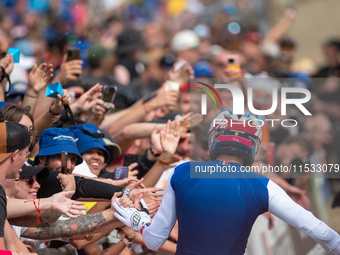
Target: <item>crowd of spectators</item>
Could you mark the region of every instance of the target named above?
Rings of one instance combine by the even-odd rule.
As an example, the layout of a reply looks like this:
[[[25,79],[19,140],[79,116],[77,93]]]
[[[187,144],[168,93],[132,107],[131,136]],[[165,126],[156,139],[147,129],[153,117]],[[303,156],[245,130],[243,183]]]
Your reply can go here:
[[[0,250],[5,254],[45,253],[47,249],[56,249],[62,254],[147,254],[141,235],[126,227],[114,217],[110,200],[116,195],[127,195],[126,204],[144,199],[151,215],[155,215],[160,205],[165,184],[175,166],[190,160],[209,161],[208,135],[209,125],[221,108],[234,108],[232,93],[225,89],[217,89],[221,102],[220,108],[208,98],[207,114],[201,115],[201,92],[196,85],[224,83],[235,85],[246,94],[247,88],[251,88],[254,109],[266,110],[272,107],[272,89],[285,87],[306,89],[311,92],[311,99],[304,105],[312,115],[304,115],[297,107],[289,105],[286,116],[281,114],[280,95],[277,110],[264,118],[262,144],[253,166],[267,165],[304,167],[314,165],[328,166],[324,172],[306,171],[298,176],[285,175],[279,172],[265,174],[279,185],[301,206],[308,208],[312,205],[306,194],[310,178],[318,177],[324,184],[325,202],[331,201],[333,207],[340,206],[340,196],[336,171],[329,169],[330,164],[339,165],[340,161],[340,79],[340,40],[325,38],[324,46],[325,66],[318,69],[308,56],[297,60],[294,54],[297,46],[293,38],[286,37],[285,33],[298,17],[298,11],[292,7],[285,9],[280,20],[267,31],[263,31],[263,20],[259,18],[260,11],[247,1],[203,0],[159,0],[101,1],[81,0],[1,0],[0,5],[0,185]],[[177,223],[161,250],[175,254],[178,234]],[[125,179],[117,178],[116,169],[123,165],[129,154],[138,155],[134,163],[128,165],[129,173]],[[45,96],[46,87],[57,82],[63,86],[63,94],[53,98]],[[115,88],[115,99],[108,107],[102,99],[104,85]],[[20,63],[14,63],[12,55],[7,54],[9,47],[18,48],[20,52]],[[80,59],[68,60],[67,49],[80,49]],[[289,119],[297,124],[294,128],[281,125],[283,119]],[[62,151],[67,153],[67,163],[63,162]],[[272,227],[274,218],[267,212]],[[299,99],[300,94],[294,93],[291,98]],[[280,120],[272,123],[264,119]]]

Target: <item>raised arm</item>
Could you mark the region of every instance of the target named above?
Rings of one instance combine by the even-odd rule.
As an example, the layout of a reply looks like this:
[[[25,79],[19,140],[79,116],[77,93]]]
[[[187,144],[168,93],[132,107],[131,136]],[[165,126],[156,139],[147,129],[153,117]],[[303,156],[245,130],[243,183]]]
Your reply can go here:
[[[165,128],[159,134],[160,138],[160,142],[163,150],[159,158],[151,169],[145,174],[144,178],[144,182],[145,187],[151,187],[155,185],[161,176],[164,171],[169,168],[169,164],[171,159],[175,152],[180,138],[180,133],[181,131],[179,127],[179,122],[177,121],[172,122],[169,120]]]
[[[108,130],[109,134],[112,135],[116,134],[120,130],[126,126],[143,120],[144,116],[151,111],[159,107],[166,106],[175,106],[177,103],[179,95],[179,91],[174,90],[170,90],[166,91],[164,86],[158,90],[156,96],[152,99],[147,102],[143,103],[140,101],[136,102],[135,104],[128,108],[124,115],[119,118],[113,123],[112,123]]]
[[[155,126],[156,125],[157,130],[158,131],[159,131],[165,127],[165,124],[157,124],[159,125],[153,124],[155,123],[134,123],[125,127],[114,136],[114,141],[121,147],[122,153],[126,151],[132,144],[135,139],[140,139],[148,137],[150,137],[153,131]]]
[[[38,207],[40,211],[51,210],[55,210],[60,212],[66,215],[66,216],[74,218],[83,213],[77,210],[83,210],[87,208],[82,207],[83,203],[82,202],[74,201],[66,197],[73,195],[75,191],[68,191],[66,192],[61,192],[54,195],[49,198],[41,199],[31,200],[8,198],[7,203],[7,218],[13,218],[26,215],[35,213]]]
[[[23,102],[23,107],[25,107],[29,106],[30,112],[33,116],[34,113],[38,97],[40,91],[45,88],[45,87],[53,76],[53,71],[52,64],[47,65],[45,62],[38,67],[36,63],[35,63],[28,77],[28,83]]]
[[[63,60],[63,61],[60,67],[59,73],[55,76],[51,82],[52,84],[59,81],[60,82],[62,86],[66,83],[71,80],[77,80],[79,75],[82,73],[82,67],[83,61],[81,60],[74,60],[67,62],[66,61],[67,57],[65,53]],[[34,118],[36,118],[42,114],[46,110],[44,109],[49,109],[53,102],[53,98],[48,97],[44,97],[46,96],[42,92],[38,99],[36,109],[34,113]]]

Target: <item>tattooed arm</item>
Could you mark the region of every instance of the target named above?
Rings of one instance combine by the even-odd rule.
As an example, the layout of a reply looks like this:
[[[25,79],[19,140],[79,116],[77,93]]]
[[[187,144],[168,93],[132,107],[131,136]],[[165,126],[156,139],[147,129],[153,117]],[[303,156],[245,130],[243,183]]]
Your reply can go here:
[[[54,222],[57,221],[62,214],[60,212],[49,210],[40,213],[39,217],[40,221],[40,224],[37,223],[37,217],[36,213],[19,217],[8,219],[8,220],[11,225],[27,227],[40,227],[44,228],[47,227],[51,227]]]
[[[33,239],[49,239],[61,237],[72,237],[76,235],[80,235],[92,231],[94,231],[90,233],[96,233],[103,229],[100,227],[107,223],[113,227],[114,227],[115,223],[118,228],[122,223],[114,217],[112,208],[99,213],[84,215],[77,218],[64,221],[56,221],[51,227],[45,228],[29,228],[20,236]]]

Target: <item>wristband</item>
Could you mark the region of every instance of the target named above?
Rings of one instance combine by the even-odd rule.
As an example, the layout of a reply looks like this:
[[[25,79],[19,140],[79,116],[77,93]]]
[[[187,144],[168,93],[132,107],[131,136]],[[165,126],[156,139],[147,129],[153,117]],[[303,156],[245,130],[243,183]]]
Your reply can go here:
[[[51,110],[52,105],[51,107],[50,105],[49,112],[54,116],[52,117],[56,118],[60,117],[61,114],[54,114]]]
[[[161,164],[166,165],[170,165],[170,160],[168,161],[162,160],[164,159],[159,158],[158,160]]]
[[[33,96],[26,94],[24,95],[31,98],[38,98],[38,96]]]
[[[162,154],[161,153],[157,153],[157,151],[155,151],[150,147],[149,149],[151,153],[154,157],[158,157]]]
[[[133,242],[135,238],[131,239],[130,239],[125,236],[122,238],[123,243],[129,248],[127,249],[132,249],[131,245]]]

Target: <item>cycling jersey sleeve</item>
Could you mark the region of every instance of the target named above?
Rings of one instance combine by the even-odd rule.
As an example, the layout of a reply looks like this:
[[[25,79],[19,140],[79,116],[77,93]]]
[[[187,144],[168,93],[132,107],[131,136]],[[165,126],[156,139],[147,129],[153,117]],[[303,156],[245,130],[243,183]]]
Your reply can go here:
[[[163,197],[162,202],[158,211],[154,217],[150,226],[146,226],[142,233],[144,242],[149,249],[153,250],[157,250],[162,247],[165,242],[169,236],[170,233],[177,219],[175,203],[175,194],[173,189],[171,186],[171,180],[172,174],[168,180],[165,188]]]
[[[311,237],[317,242],[328,252],[332,254],[340,254],[340,237],[335,231],[330,228],[323,222],[318,219],[310,212],[306,210],[299,205],[294,202],[286,193],[286,192],[273,182],[269,181],[267,185],[269,196],[269,207],[268,211],[272,213],[290,225],[299,229]]]

